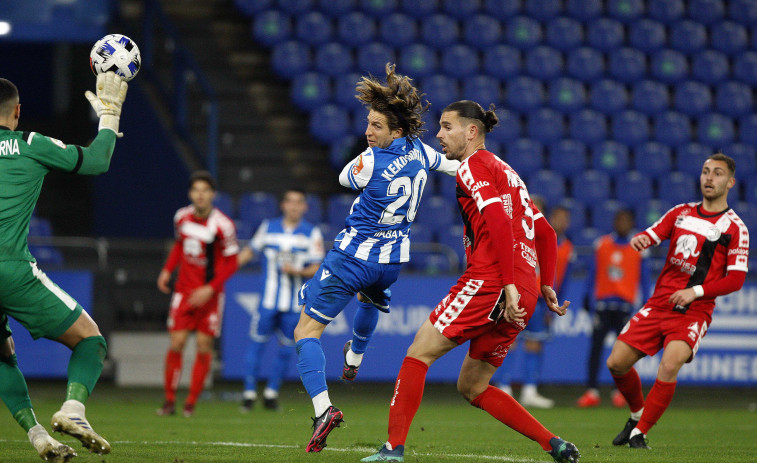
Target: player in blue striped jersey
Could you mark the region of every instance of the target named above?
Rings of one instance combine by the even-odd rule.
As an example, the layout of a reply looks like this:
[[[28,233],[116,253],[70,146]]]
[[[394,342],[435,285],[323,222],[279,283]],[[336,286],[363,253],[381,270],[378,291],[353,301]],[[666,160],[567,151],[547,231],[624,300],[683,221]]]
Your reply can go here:
[[[324,256],[323,239],[319,228],[302,219],[308,208],[304,191],[297,189],[288,189],[283,195],[280,205],[283,215],[274,219],[266,220],[260,225],[249,243],[238,255],[238,262],[240,267],[248,263],[256,252],[261,255],[264,280],[263,295],[257,311],[251,316],[250,339],[244,358],[245,373],[242,412],[249,412],[257,399],[257,371],[264,348],[272,334],[276,332],[280,344],[278,353],[263,393],[264,405],[267,409],[278,410],[278,398],[282,380],[294,352],[294,330],[299,318],[298,292],[304,280],[312,278]]]
[[[331,404],[325,377],[325,358],[319,340],[327,324],[336,317],[354,295],[358,295],[358,307],[353,325],[353,339],[344,346],[345,360],[344,379],[353,380],[378,319],[378,310],[389,312],[390,286],[397,279],[402,263],[409,260],[411,225],[415,218],[428,177],[429,170],[437,170],[454,176],[460,163],[448,159],[419,140],[423,124],[421,117],[427,108],[408,77],[395,74],[394,65],[386,64],[386,85],[371,77],[363,77],[357,86],[358,98],[368,109],[366,136],[368,148],[344,167],[339,177],[340,183],[360,192],[345,222],[345,227],[335,238],[334,245],[313,278],[303,285],[299,301],[304,306],[295,333],[298,357],[297,367],[304,385],[312,400],[315,409],[314,432],[306,448],[307,453],[321,451],[330,431],[342,422],[343,413]]]

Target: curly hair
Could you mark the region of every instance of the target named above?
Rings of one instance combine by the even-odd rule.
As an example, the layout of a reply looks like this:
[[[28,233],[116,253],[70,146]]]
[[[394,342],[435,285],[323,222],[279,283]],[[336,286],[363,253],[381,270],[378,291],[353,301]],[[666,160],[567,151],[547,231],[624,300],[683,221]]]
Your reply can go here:
[[[369,109],[384,115],[387,119],[390,130],[402,129],[404,137],[417,137],[426,130],[421,128],[424,123],[421,118],[423,113],[427,110],[430,104],[426,101],[424,105],[421,99],[425,94],[420,93],[411,84],[412,79],[395,73],[395,64],[386,63],[386,86],[372,76],[362,77],[356,88],[357,93],[356,98],[360,101]]]
[[[495,112],[496,108],[494,104],[490,104],[489,109],[485,111],[481,105],[476,102],[469,100],[460,100],[449,105],[442,112],[454,111],[458,113],[459,117],[463,118],[472,119],[473,123],[479,125],[479,130],[483,129],[485,133],[490,133],[498,123],[498,118]]]

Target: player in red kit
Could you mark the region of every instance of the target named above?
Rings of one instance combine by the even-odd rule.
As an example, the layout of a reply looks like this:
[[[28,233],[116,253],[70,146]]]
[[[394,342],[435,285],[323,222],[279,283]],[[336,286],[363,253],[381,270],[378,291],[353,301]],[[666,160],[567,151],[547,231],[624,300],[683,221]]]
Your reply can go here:
[[[405,440],[422,397],[427,370],[432,363],[455,347],[470,340],[470,346],[457,382],[458,391],[473,405],[484,410],[503,423],[540,444],[558,462],[577,462],[580,456],[576,446],[561,439],[544,427],[508,394],[489,384],[492,375],[502,363],[510,346],[533,314],[539,292],[543,295],[549,309],[563,316],[567,312],[568,301],[560,307],[552,286],[555,274],[557,248],[556,233],[531,201],[525,184],[511,167],[485,148],[485,135],[498,123],[493,104],[487,112],[477,103],[463,99],[444,108],[440,121],[439,139],[447,158],[462,161],[457,173],[457,199],[465,229],[463,240],[468,264],[464,273],[419,329],[398,374],[389,413],[388,440],[378,452],[361,461],[403,461]],[[541,270],[542,286],[537,288],[535,268],[538,262]]]
[[[214,339],[219,336],[224,302],[223,284],[237,269],[237,254],[239,250],[233,221],[213,206],[216,188],[215,180],[207,171],[196,171],[191,175],[189,185],[189,197],[192,204],[178,210],[174,217],[176,240],[169,256],[157,280],[158,289],[167,294],[171,292],[169,284],[173,272],[178,266],[178,275],[171,300],[170,311],[167,324],[170,336],[170,345],[165,362],[165,404],[157,411],[158,415],[171,415],[175,413],[175,396],[181,374],[183,350],[190,332],[196,332],[197,352],[192,372],[189,393],[182,412],[188,417],[193,414],[195,404],[201,392],[212,361]]]
[[[635,250],[640,251],[668,239],[670,243],[664,266],[651,297],[624,327],[616,341],[607,364],[617,386],[629,404],[631,415],[624,428],[614,439],[613,444],[648,449],[646,434],[657,422],[671,402],[675,390],[678,371],[684,364],[692,361],[711,323],[716,297],[739,290],[744,283],[748,268],[749,236],[747,228],[735,212],[727,204],[728,191],[735,185],[735,161],[720,152],[708,157],[703,166],[700,177],[700,186],[703,197],[702,202],[681,204],[671,209],[652,226],[633,237],[630,243]],[[645,399],[642,393],[640,377],[632,365],[647,355],[654,355],[663,349],[655,383]]]

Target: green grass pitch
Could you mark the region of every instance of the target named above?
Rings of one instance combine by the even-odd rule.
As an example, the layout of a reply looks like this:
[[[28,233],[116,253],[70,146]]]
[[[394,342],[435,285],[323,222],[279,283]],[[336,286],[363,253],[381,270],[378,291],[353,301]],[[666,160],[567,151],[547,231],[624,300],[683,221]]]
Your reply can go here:
[[[328,447],[318,454],[305,454],[304,447],[310,437],[312,406],[301,385],[289,383],[282,392],[282,411],[265,411],[260,404],[249,414],[240,414],[237,399],[239,384],[219,383],[198,402],[195,417],[158,417],[154,413],[162,401],[162,391],[155,389],[119,388],[107,383],[98,386],[88,404],[87,416],[94,428],[112,443],[113,453],[102,457],[87,453],[76,440],[58,435],[54,436],[75,448],[80,455],[75,461],[92,463],[145,462],[187,463],[202,462],[356,462],[375,451],[386,438],[387,414],[393,384],[362,384],[358,381],[354,384],[330,383],[330,399],[344,411],[346,421],[328,437]],[[558,406],[551,410],[531,410],[548,429],[579,446],[583,462],[653,463],[658,462],[716,463],[757,461],[757,394],[754,389],[711,389],[679,387],[671,407],[649,435],[652,450],[646,451],[611,446],[611,440],[627,420],[627,411],[605,406],[588,410],[578,409],[572,405],[582,390],[576,387],[546,386],[541,392],[558,400]],[[484,412],[472,407],[457,395],[452,384],[429,384],[408,437],[405,462],[550,462],[551,458],[535,443],[507,428]],[[41,462],[23,432],[6,410],[0,421],[0,462]],[[31,382],[30,389],[39,421],[49,429],[49,419],[60,405],[66,384],[58,382]],[[179,398],[183,399],[187,391],[180,391]]]

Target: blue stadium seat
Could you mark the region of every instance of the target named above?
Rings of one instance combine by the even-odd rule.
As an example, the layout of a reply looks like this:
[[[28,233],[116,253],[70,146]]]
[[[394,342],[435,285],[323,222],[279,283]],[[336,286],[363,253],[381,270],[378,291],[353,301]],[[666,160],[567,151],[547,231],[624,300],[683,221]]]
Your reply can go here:
[[[619,21],[608,18],[602,18],[588,24],[586,36],[588,44],[593,48],[603,52],[607,52],[613,50],[622,46],[625,39],[623,26]]]
[[[698,196],[698,192],[699,178],[680,172],[674,171],[666,174],[658,178],[659,192],[659,196],[661,200],[669,202],[673,204],[679,204],[694,201]]]
[[[601,0],[567,0],[565,9],[569,16],[583,22],[589,22],[593,20],[601,14],[603,6]]]
[[[385,75],[385,67],[386,63],[396,63],[394,50],[389,46],[380,42],[372,42],[372,43],[362,46],[357,49],[357,71],[364,75],[371,74],[377,76],[381,76]]]
[[[673,102],[673,109],[689,116],[698,116],[710,111],[712,104],[712,96],[708,86],[699,82],[693,81],[687,81],[675,86]]]
[[[311,111],[328,102],[331,97],[331,89],[329,77],[316,72],[307,72],[293,77],[291,88],[291,99],[295,105],[304,111]]]
[[[688,117],[680,113],[672,111],[667,111],[654,117],[654,140],[671,147],[675,147],[690,142],[692,135],[692,129],[691,122]]]
[[[506,109],[496,109],[495,112],[498,117],[498,124],[491,133],[486,137],[502,144],[507,144],[516,140],[521,136],[522,132],[521,122],[519,113]],[[484,107],[488,109],[488,104],[484,103]],[[488,100],[473,100],[478,101],[486,102]]]
[[[421,137],[422,141],[430,146],[434,147],[437,151],[441,151],[442,149],[438,142],[436,136],[440,128],[439,121],[438,123],[439,117],[434,112],[434,117],[429,117],[423,127],[426,131],[422,133]]]
[[[658,81],[648,80],[643,80],[633,84],[631,95],[631,106],[632,108],[649,116],[653,116],[668,109],[670,102],[668,90],[666,86]]]
[[[574,139],[587,145],[591,145],[605,139],[607,135],[607,122],[605,116],[600,113],[589,109],[586,109],[574,114],[570,115],[569,124],[569,130],[570,138]]]
[[[700,23],[689,20],[684,20],[671,24],[669,38],[671,47],[681,52],[691,54],[699,51],[703,49],[707,43],[707,31],[705,26]]]
[[[627,205],[631,205],[650,200],[653,196],[653,183],[651,178],[643,173],[632,169],[617,177],[615,185],[616,199],[622,203]]]
[[[647,141],[649,137],[649,123],[647,117],[643,114],[637,111],[629,110],[625,110],[613,116],[611,124],[612,136],[614,140],[633,146],[635,146]]]
[[[553,171],[567,177],[575,176],[585,170],[587,165],[587,150],[585,144],[569,139],[563,139],[549,146],[548,159],[547,165]]]
[[[503,93],[498,79],[487,75],[477,75],[463,80],[462,99],[466,99],[479,102],[486,110],[492,102],[498,107],[503,99]],[[500,121],[497,127],[497,131],[501,129],[500,125],[504,121]]]
[[[711,149],[699,143],[693,142],[680,146],[676,149],[676,161],[675,170],[692,176],[699,176],[702,170],[702,166],[707,157],[713,153]]]
[[[333,27],[330,18],[318,11],[313,11],[298,17],[296,25],[296,35],[297,39],[311,45],[320,45],[329,42],[333,36]]]
[[[459,262],[458,268],[453,270],[461,271],[465,266],[465,249],[463,245],[464,228],[463,225],[453,225],[443,230],[439,230],[439,243],[446,246],[453,251],[457,255]]]
[[[479,14],[465,21],[463,35],[467,44],[478,49],[484,49],[499,43],[502,35],[502,29],[498,20],[490,16]]]
[[[356,5],[356,0],[330,0],[319,2],[318,10],[332,17],[338,17],[348,13],[355,9]]]
[[[585,47],[580,47],[569,52],[567,58],[567,68],[568,74],[585,82],[592,82],[602,77],[605,69],[604,59],[601,53],[593,48]]]
[[[591,213],[591,226],[604,234],[609,233],[613,231],[614,218],[618,211],[624,208],[625,205],[619,201],[611,199],[607,199],[597,203],[593,203],[590,209]]]
[[[549,85],[548,95],[549,103],[551,107],[565,113],[572,113],[586,108],[586,92],[582,82],[568,78],[559,78],[552,81]]]
[[[592,84],[590,88],[590,103],[591,107],[606,115],[610,115],[621,111],[625,108],[629,98],[624,86],[618,82],[608,79],[604,79]]]
[[[319,224],[324,221],[324,210],[321,197],[317,195],[313,194],[306,194],[306,201],[308,209],[304,216],[304,219],[313,224]]]
[[[355,194],[344,194],[331,195],[327,200],[326,209],[326,220],[334,229],[337,232],[344,228],[344,220],[350,213],[352,205],[356,198]]]
[[[637,227],[641,229],[645,229],[653,224],[658,220],[671,208],[676,205],[666,200],[660,199],[652,199],[652,200],[637,203],[635,210],[636,222]]]
[[[728,76],[730,72],[730,68],[728,59],[726,55],[720,52],[711,49],[708,49],[695,53],[692,57],[691,73],[693,78],[706,84],[711,85],[717,84],[725,80]]]
[[[435,191],[437,195],[447,198],[449,200],[455,200],[456,196],[456,179],[454,176],[450,176],[443,174],[438,175],[432,175],[436,182],[436,187]]]
[[[746,178],[744,182],[744,200],[757,205],[757,177],[753,176],[752,177]],[[739,166],[737,164],[737,172]]]
[[[480,0],[441,0],[443,11],[448,14],[460,20],[466,20],[478,12],[480,5]]]
[[[379,34],[381,41],[391,46],[399,49],[403,47],[407,46],[415,41],[418,35],[418,28],[414,19],[407,15],[399,13],[393,13],[384,18],[379,21]]]
[[[293,15],[297,15],[305,13],[313,9],[315,0],[278,0],[277,3],[279,7],[284,11],[288,13]]]
[[[441,14],[434,14],[421,22],[421,36],[424,43],[436,49],[444,49],[458,42],[460,33],[459,27],[457,21],[453,18],[447,15]]]
[[[416,43],[399,49],[399,69],[401,69],[403,74],[411,76],[415,79],[419,79],[438,72],[438,59],[436,54],[430,46],[420,43]]]
[[[398,10],[398,0],[383,0],[379,1],[371,0],[359,0],[360,8],[362,10],[371,16],[380,19],[385,18],[392,13]]]
[[[52,226],[49,220],[43,217],[40,217],[36,215],[32,215],[30,219],[29,226],[29,231],[28,235],[35,237],[52,237],[53,235]]]
[[[426,191],[422,200],[423,205],[419,208],[413,227],[414,229],[416,223],[424,225],[433,233],[438,230],[443,230],[459,222],[456,203],[443,196],[430,196],[430,191]],[[430,197],[426,197],[427,193]]]
[[[263,220],[268,218],[277,217],[280,213],[277,197],[272,193],[259,191],[242,194],[239,199],[238,208],[238,219],[251,225],[253,232]]]
[[[742,221],[746,226],[748,230],[753,230],[757,229],[757,207],[754,203],[740,202],[735,204],[734,210]]]
[[[37,262],[46,266],[62,266],[64,262],[62,254],[58,249],[50,245],[35,245],[31,244],[28,246],[30,252]]]
[[[754,87],[757,86],[757,52],[751,51],[747,51],[736,56],[734,60],[733,70],[733,74],[735,78]]]
[[[444,74],[435,74],[420,80],[419,89],[424,93],[426,93],[428,100],[432,102],[438,108],[443,108],[455,101],[459,100],[460,89],[456,80]]]
[[[350,119],[348,111],[334,104],[326,104],[315,109],[311,114],[309,130],[312,136],[320,142],[327,144],[348,134],[350,126]]]
[[[252,237],[255,231],[256,231],[249,222],[242,220],[234,220],[234,224],[236,229],[236,235],[240,243],[240,246],[245,246]]]
[[[365,133],[367,128],[367,115],[368,111],[364,108],[356,110],[352,112],[351,123],[351,131],[349,136],[365,137]],[[340,166],[340,168],[344,166]]]
[[[631,46],[640,50],[646,53],[650,53],[658,50],[665,46],[667,39],[665,27],[662,23],[645,18],[632,22],[629,27],[629,42]]]
[[[757,172],[757,152],[755,146],[742,143],[732,143],[724,148],[723,152],[735,160],[737,168],[737,175],[742,178],[754,176]]]
[[[474,75],[479,72],[479,62],[477,50],[467,45],[459,44],[450,47],[442,53],[442,66],[443,72],[452,77],[460,79],[464,79]]]
[[[608,15],[624,23],[631,23],[639,18],[644,12],[644,0],[606,0],[606,10]]]
[[[350,49],[341,43],[337,42],[332,42],[316,48],[314,62],[315,60],[315,69],[319,72],[337,78],[353,70],[354,64],[354,60]]]
[[[570,214],[570,223],[567,230],[567,234],[572,235],[579,232],[588,225],[587,214],[587,208],[582,202],[569,198],[565,198],[558,202],[558,205],[567,209]],[[548,211],[541,211],[548,216],[548,215],[552,208],[548,205]]]
[[[672,84],[677,83],[685,79],[689,73],[686,57],[681,53],[674,50],[666,49],[654,53],[651,58],[651,65],[650,70],[653,77],[667,84]]]
[[[668,25],[672,24],[682,18],[685,12],[684,1],[682,0],[667,0],[665,1],[652,1],[648,3],[647,12],[651,18]]]
[[[745,50],[748,44],[747,29],[743,25],[729,21],[722,21],[710,26],[710,45],[711,47],[728,55],[733,56]]]
[[[506,90],[506,98],[508,105],[514,109],[524,113],[540,107],[545,99],[545,93],[541,82],[533,78],[524,76],[518,77],[508,82]]]
[[[579,246],[592,246],[598,238],[606,233],[592,227],[586,227],[573,234],[571,237],[574,245]],[[585,267],[588,263],[588,259],[581,260],[579,256],[579,263]]]
[[[582,202],[588,206],[601,202],[611,197],[611,180],[609,175],[605,172],[594,170],[586,170],[574,176],[572,183],[572,197],[577,200]]]
[[[646,57],[644,53],[637,49],[625,47],[609,52],[608,65],[610,76],[621,82],[628,83],[632,83],[643,78],[646,73]]]
[[[537,194],[543,197],[547,204],[552,204],[557,202],[564,198],[566,194],[565,181],[563,176],[551,170],[539,170],[528,177],[526,183],[529,193],[533,195]]]
[[[634,169],[641,171],[653,178],[657,178],[668,173],[672,170],[672,157],[671,148],[660,143],[652,141],[640,145],[635,148],[633,152],[634,164]]]
[[[353,158],[355,154],[354,149],[356,148],[358,141],[358,136],[346,135],[330,143],[329,152],[329,164],[336,172],[340,172],[347,162]],[[364,110],[363,117],[365,114]]]
[[[529,49],[539,44],[542,40],[542,30],[539,22],[531,18],[524,16],[518,16],[509,20],[506,25],[505,32],[506,43],[520,49]]]
[[[525,11],[527,15],[543,22],[551,20],[560,14],[562,10],[561,0],[529,0],[525,2]]]
[[[550,46],[564,52],[571,50],[580,46],[583,40],[583,28],[580,22],[568,17],[560,16],[548,22],[546,28],[546,43]]]
[[[735,117],[746,115],[754,111],[754,103],[751,88],[746,84],[735,81],[727,81],[717,86],[715,100],[715,104],[717,111],[728,116]]]
[[[629,148],[625,145],[611,140],[606,140],[595,144],[591,148],[592,165],[594,170],[602,171],[608,173],[613,177],[617,177],[627,172],[630,164]]]
[[[697,140],[701,143],[712,148],[722,147],[733,142],[735,137],[735,130],[733,121],[729,118],[717,113],[711,113],[703,116],[698,119],[697,134]]]
[[[273,4],[273,0],[234,0],[235,6],[247,16],[251,18],[255,17],[257,14],[262,12],[270,8]]]
[[[416,0],[412,2],[400,2],[403,12],[417,19],[426,19],[435,13],[439,10],[439,0]],[[327,2],[331,0],[323,0]]]
[[[267,10],[256,15],[251,27],[251,33],[255,40],[265,46],[270,47],[285,41],[291,37],[293,30],[291,20],[289,16],[277,10]]]
[[[295,41],[285,41],[274,46],[271,56],[271,65],[274,71],[281,77],[290,79],[299,74],[308,71],[311,67],[312,57],[310,47],[301,42]]]
[[[507,144],[506,145],[504,160],[516,170],[522,178],[530,178],[530,176],[540,170],[544,167],[544,149],[542,144],[537,141],[527,138],[520,138]]]
[[[337,30],[340,41],[351,47],[359,47],[373,41],[377,33],[377,29],[375,21],[367,15],[358,11],[354,11],[340,17],[338,21]]]
[[[721,0],[689,0],[688,5],[688,13],[690,18],[695,21],[707,25],[712,24],[723,19],[725,12],[725,6]]]
[[[728,6],[728,15],[731,20],[747,25],[752,25],[757,23],[757,4],[752,0],[730,0]]]
[[[483,67],[486,72],[496,78],[503,80],[507,80],[519,75],[521,67],[521,52],[516,48],[500,44],[486,49],[483,54],[484,58],[483,63]]]
[[[565,125],[564,116],[560,113],[552,109],[546,108],[542,108],[530,113],[527,117],[527,123],[526,128],[528,136],[546,145],[553,143],[562,138],[565,132]]]
[[[739,131],[739,141],[746,144],[757,145],[757,114],[751,114],[738,119]]]
[[[527,51],[525,55],[525,66],[528,73],[532,76],[543,81],[548,81],[556,77],[562,73],[563,69],[563,61],[561,53],[557,50],[553,48],[545,46],[538,46]]]
[[[336,103],[348,110],[363,110],[363,104],[355,97],[356,93],[356,87],[361,78],[361,74],[353,72],[354,73],[348,73],[338,76],[334,79],[334,91],[333,93]]]

